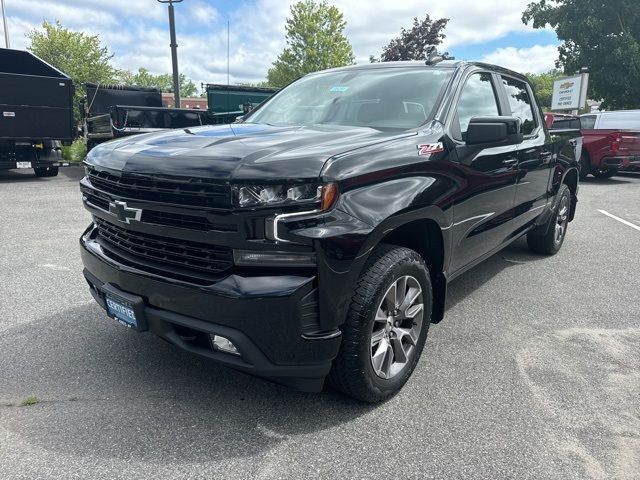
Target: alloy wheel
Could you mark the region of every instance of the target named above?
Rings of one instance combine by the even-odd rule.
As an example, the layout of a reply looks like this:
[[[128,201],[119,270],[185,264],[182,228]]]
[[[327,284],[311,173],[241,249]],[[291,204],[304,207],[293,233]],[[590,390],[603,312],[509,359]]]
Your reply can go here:
[[[405,368],[412,361],[415,354],[415,349],[423,323],[424,309],[423,292],[420,284],[414,276],[402,276],[394,281],[388,288],[376,311],[376,315],[371,334],[371,364],[377,376],[386,379],[393,378]]]
[[[563,196],[561,199],[557,215],[555,227],[555,232],[554,241],[556,245],[560,244],[563,239],[565,234],[568,221],[569,200],[567,196]]]

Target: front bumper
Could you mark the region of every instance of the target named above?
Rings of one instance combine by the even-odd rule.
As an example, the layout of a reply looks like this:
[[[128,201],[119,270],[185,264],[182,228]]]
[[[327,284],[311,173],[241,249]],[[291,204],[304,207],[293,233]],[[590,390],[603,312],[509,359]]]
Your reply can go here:
[[[144,302],[144,315],[150,331],[182,349],[211,359],[230,367],[306,391],[319,391],[338,351],[341,339],[339,330],[320,331],[318,320],[318,299],[315,276],[286,275],[268,276],[243,276],[231,274],[208,286],[189,284],[151,274],[116,262],[104,254],[100,244],[92,238],[94,228],[90,227],[80,239],[81,254],[85,269],[84,273],[93,295],[102,308],[106,308],[104,297],[105,288],[141,297]],[[222,335],[232,341],[241,353],[237,356],[214,350],[208,341],[210,334]]]

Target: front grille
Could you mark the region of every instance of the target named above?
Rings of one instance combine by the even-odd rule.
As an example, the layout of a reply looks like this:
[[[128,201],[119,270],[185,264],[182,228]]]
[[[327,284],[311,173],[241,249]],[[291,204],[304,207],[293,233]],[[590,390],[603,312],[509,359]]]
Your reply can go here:
[[[117,175],[109,172],[90,169],[88,173],[88,178],[92,185],[101,191],[122,197],[166,203],[177,205],[185,205],[227,209],[231,207],[231,197],[229,185],[223,182],[208,179],[185,177],[171,177],[154,175],[134,174],[125,173]]]
[[[116,255],[125,254],[130,260],[139,261],[135,266],[140,269],[156,272],[161,271],[165,275],[183,279],[191,272],[200,279],[205,275],[212,278],[232,267],[232,250],[227,247],[171,238],[131,231],[96,217],[94,221],[98,230],[98,240],[106,250],[113,250]]]
[[[238,228],[236,224],[228,223],[213,223],[204,216],[181,214],[152,210],[145,208],[142,215],[141,222],[146,223],[193,230],[206,231],[236,232]],[[86,190],[82,191],[88,203],[105,211],[109,212],[109,200],[98,196]]]

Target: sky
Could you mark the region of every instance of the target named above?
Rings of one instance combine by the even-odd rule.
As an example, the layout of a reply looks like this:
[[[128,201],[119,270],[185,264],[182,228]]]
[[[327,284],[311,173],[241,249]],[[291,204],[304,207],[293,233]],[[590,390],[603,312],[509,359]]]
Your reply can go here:
[[[559,42],[553,30],[535,30],[521,22],[521,14],[530,0],[327,0],[343,12],[347,25],[345,32],[353,47],[356,63],[367,63],[370,55],[379,56],[383,47],[405,27],[410,27],[415,16],[421,19],[428,13],[432,19],[449,18],[442,49],[459,59],[494,63],[522,72],[540,73],[553,68]],[[291,2],[286,0],[185,0],[175,5],[179,70],[197,83],[227,83],[227,21],[230,25],[229,66],[231,83],[256,82],[264,80],[268,69],[285,46],[284,26]],[[113,55],[112,62],[116,68],[134,70],[143,67],[157,74],[171,72],[167,6],[153,0],[4,0],[12,48],[25,49],[28,45],[27,32],[40,27],[44,19],[51,21],[58,20],[67,28],[97,35]],[[5,46],[1,36],[0,45]]]

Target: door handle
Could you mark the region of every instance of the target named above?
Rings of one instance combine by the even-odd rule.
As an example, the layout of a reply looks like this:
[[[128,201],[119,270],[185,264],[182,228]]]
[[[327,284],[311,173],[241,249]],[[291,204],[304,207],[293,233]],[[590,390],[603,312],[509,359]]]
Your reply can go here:
[[[509,166],[514,164],[518,162],[517,158],[510,158],[502,161],[502,164],[505,165]]]

